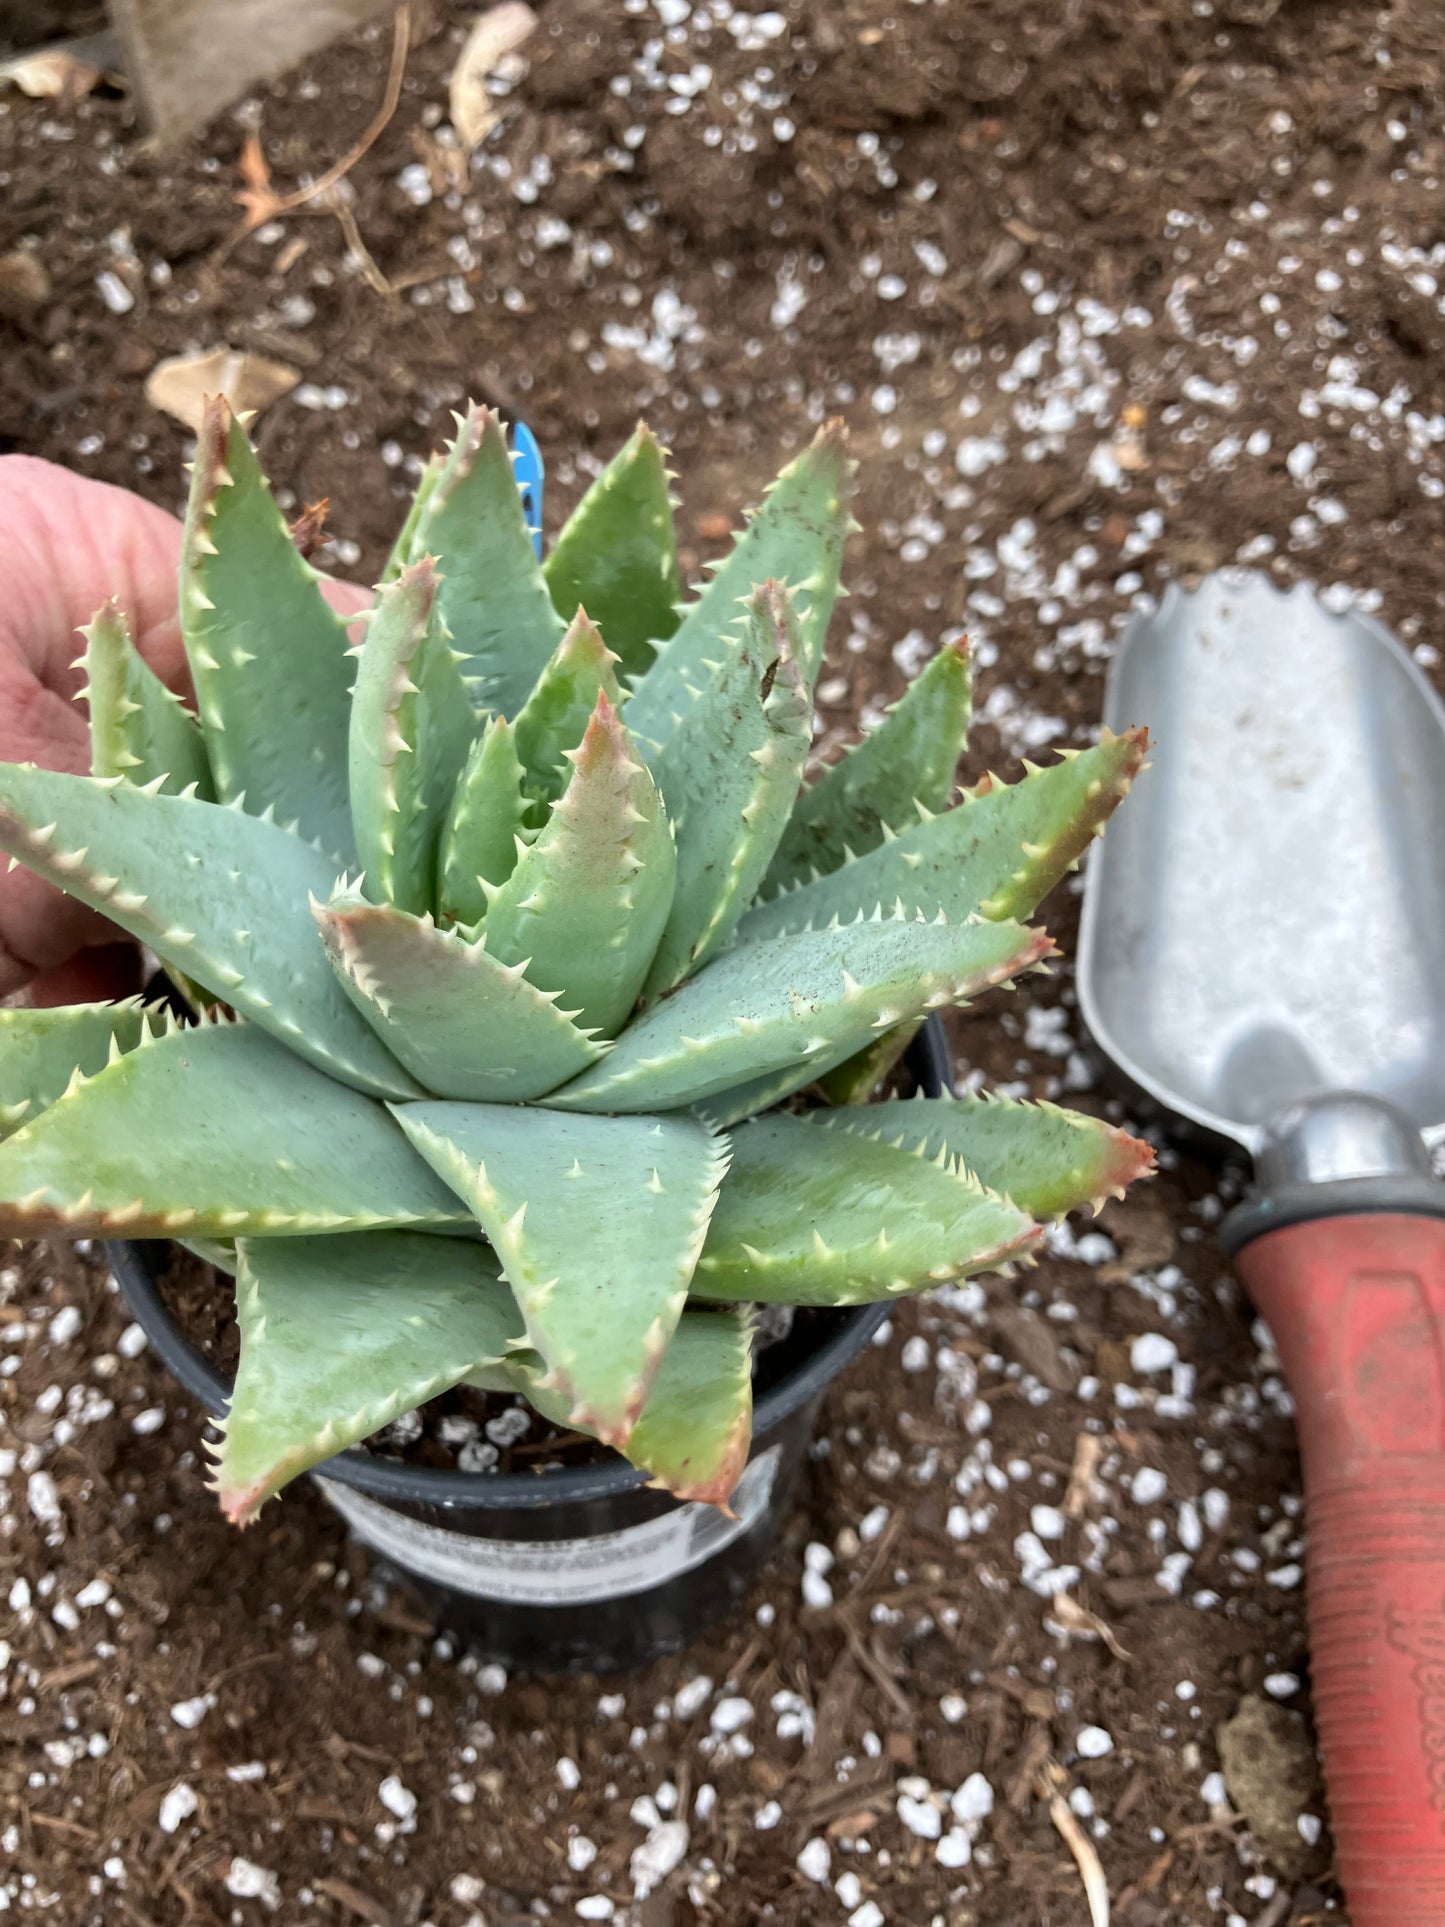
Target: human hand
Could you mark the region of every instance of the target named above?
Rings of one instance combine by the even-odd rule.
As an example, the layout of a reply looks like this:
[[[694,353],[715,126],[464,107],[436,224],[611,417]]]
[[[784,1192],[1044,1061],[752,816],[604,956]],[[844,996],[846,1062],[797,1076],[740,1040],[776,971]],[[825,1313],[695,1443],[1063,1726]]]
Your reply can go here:
[[[170,688],[189,695],[189,680],[177,614],[176,578],[182,527],[174,517],[125,490],[80,476],[43,460],[17,455],[0,457],[0,758],[84,775],[91,768],[88,722],[77,695],[84,678],[74,665],[84,646],[77,632],[113,596],[130,622],[137,649]],[[126,994],[139,987],[139,956],[109,922],[19,866],[7,873],[0,857],[0,996],[30,986],[35,1002],[51,1004]],[[365,607],[370,598],[348,584],[328,586],[328,600],[347,614]]]

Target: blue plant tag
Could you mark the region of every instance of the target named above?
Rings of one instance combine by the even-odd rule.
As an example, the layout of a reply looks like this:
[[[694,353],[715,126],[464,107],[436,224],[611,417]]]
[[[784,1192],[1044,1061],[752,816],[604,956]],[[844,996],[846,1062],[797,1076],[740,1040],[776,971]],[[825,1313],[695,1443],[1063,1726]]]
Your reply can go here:
[[[521,498],[528,527],[539,559],[542,551],[542,516],[544,481],[543,462],[539,446],[532,432],[524,423],[514,423],[512,458],[514,474]]]

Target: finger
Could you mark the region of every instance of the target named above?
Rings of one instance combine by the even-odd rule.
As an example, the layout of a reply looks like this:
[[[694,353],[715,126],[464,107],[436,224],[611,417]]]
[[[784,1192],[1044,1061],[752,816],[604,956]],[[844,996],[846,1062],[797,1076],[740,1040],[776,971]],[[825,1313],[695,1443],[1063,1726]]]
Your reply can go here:
[[[81,649],[75,633],[107,599],[115,596],[130,623],[138,648],[170,687],[184,687],[185,665],[177,613],[176,576],[182,534],[175,517],[125,490],[76,475],[54,464],[19,455],[0,458],[0,577],[8,587],[0,623],[0,648],[26,664],[42,686],[68,702],[81,684],[73,664]]]
[[[116,940],[116,929],[95,911],[53,888],[19,865],[13,872],[0,877],[0,995],[8,995],[24,987],[38,973],[55,969],[84,947]]]
[[[139,650],[172,689],[191,694],[178,617],[176,580],[182,527],[174,517],[131,494],[32,457],[0,457],[0,580],[6,593],[0,611],[0,760],[29,761],[63,771],[86,774],[90,766],[89,726],[76,697],[82,678],[73,666],[82,648],[76,632],[112,596],[127,616]],[[78,949],[114,942],[118,934],[100,915],[66,897],[22,868],[0,876],[0,996],[15,992],[39,973],[55,973]],[[369,606],[370,595],[350,584],[326,581],[322,590],[337,612],[349,617]]]
[[[0,457],[0,578],[7,586],[6,604],[0,615],[0,644],[26,661],[43,686],[68,701],[74,697],[81,680],[73,665],[81,650],[76,632],[113,596],[126,616],[139,652],[173,690],[189,694],[189,678],[177,608],[177,577],[183,528],[175,517],[130,492],[28,456]],[[328,601],[344,616],[357,615],[371,603],[370,593],[353,585],[327,579],[322,586]]]
[[[119,1000],[139,993],[143,989],[141,952],[135,944],[124,942],[95,945],[78,951],[69,961],[53,970],[39,974],[30,985],[31,999],[36,1007]]]

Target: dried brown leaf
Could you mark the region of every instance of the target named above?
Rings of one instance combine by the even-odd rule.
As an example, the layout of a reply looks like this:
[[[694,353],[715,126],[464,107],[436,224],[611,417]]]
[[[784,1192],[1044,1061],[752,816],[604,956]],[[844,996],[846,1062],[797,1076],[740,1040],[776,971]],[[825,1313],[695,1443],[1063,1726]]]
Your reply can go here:
[[[158,363],[145,381],[145,395],[150,404],[198,432],[207,398],[224,394],[234,413],[260,412],[290,391],[300,381],[300,371],[291,365],[242,350],[219,348],[208,352],[170,357]]]
[[[323,498],[318,502],[305,505],[302,515],[289,525],[289,531],[292,541],[303,558],[310,559],[325,542],[324,527],[329,511],[329,498]]]
[[[1120,1250],[1120,1261],[1099,1267],[1096,1275],[1100,1283],[1125,1283],[1140,1272],[1152,1270],[1174,1258],[1176,1247],[1176,1233],[1168,1212],[1156,1198],[1136,1195],[1124,1200],[1110,1200],[1099,1213],[1099,1223]]]
[[[238,169],[243,183],[235,198],[245,211],[247,228],[252,229],[261,225],[279,210],[282,200],[272,186],[269,165],[266,160],[259,133],[253,128],[247,133],[238,162]]]

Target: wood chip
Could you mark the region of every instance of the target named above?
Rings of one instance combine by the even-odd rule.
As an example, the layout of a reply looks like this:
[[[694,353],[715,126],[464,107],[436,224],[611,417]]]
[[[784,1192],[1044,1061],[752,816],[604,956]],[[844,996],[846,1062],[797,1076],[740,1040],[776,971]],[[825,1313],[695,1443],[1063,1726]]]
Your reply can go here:
[[[1051,1391],[1072,1393],[1078,1376],[1062,1356],[1058,1339],[1048,1321],[1030,1308],[1000,1299],[989,1306],[990,1321],[1003,1339],[1002,1349]]]
[[[799,1766],[800,1775],[808,1783],[831,1782],[837,1758],[847,1749],[847,1737],[852,1726],[859,1696],[860,1680],[852,1649],[845,1645],[827,1677],[816,1704],[814,1736]]]
[[[904,1730],[911,1728],[914,1722],[914,1708],[875,1648],[865,1644],[861,1637],[850,1627],[847,1633],[848,1645],[858,1663],[875,1682],[893,1707]]]
[[[37,307],[48,299],[51,291],[50,277],[39,257],[29,250],[18,249],[0,255],[0,311]]]
[[[170,357],[158,363],[147,378],[144,391],[149,404],[199,432],[207,399],[218,394],[224,395],[235,413],[260,412],[296,387],[301,372],[290,364],[241,350],[219,348],[208,352]]]
[[[828,1824],[825,1830],[829,1838],[853,1840],[869,1832],[877,1823],[878,1815],[868,1808],[862,1808],[839,1817]]]
[[[1023,1813],[1032,1798],[1039,1775],[1048,1763],[1052,1748],[1051,1728],[1043,1723],[1033,1722],[1005,1783],[1005,1797],[1008,1805],[1014,1812]]]
[[[81,1683],[97,1675],[101,1670],[101,1662],[94,1658],[75,1661],[42,1676],[38,1682],[38,1690],[44,1693],[57,1692]]]
[[[1063,1507],[1066,1518],[1076,1521],[1083,1517],[1091,1501],[1095,1474],[1103,1453],[1103,1440],[1098,1434],[1087,1432],[1077,1434],[1072,1468]]]
[[[501,109],[486,85],[488,80],[534,31],[538,17],[525,0],[508,0],[487,10],[476,21],[462,48],[449,82],[449,116],[464,149],[470,153],[501,119]]]
[[[1111,1200],[1100,1210],[1098,1223],[1120,1249],[1120,1260],[1097,1268],[1096,1277],[1101,1284],[1125,1283],[1138,1273],[1155,1269],[1173,1259],[1176,1249],[1176,1234],[1168,1212],[1153,1198]]]
[[[77,1823],[43,1813],[31,1812],[26,1817],[34,1825],[60,1832],[79,1838],[92,1846],[98,1845],[101,1837],[91,1829]]]

